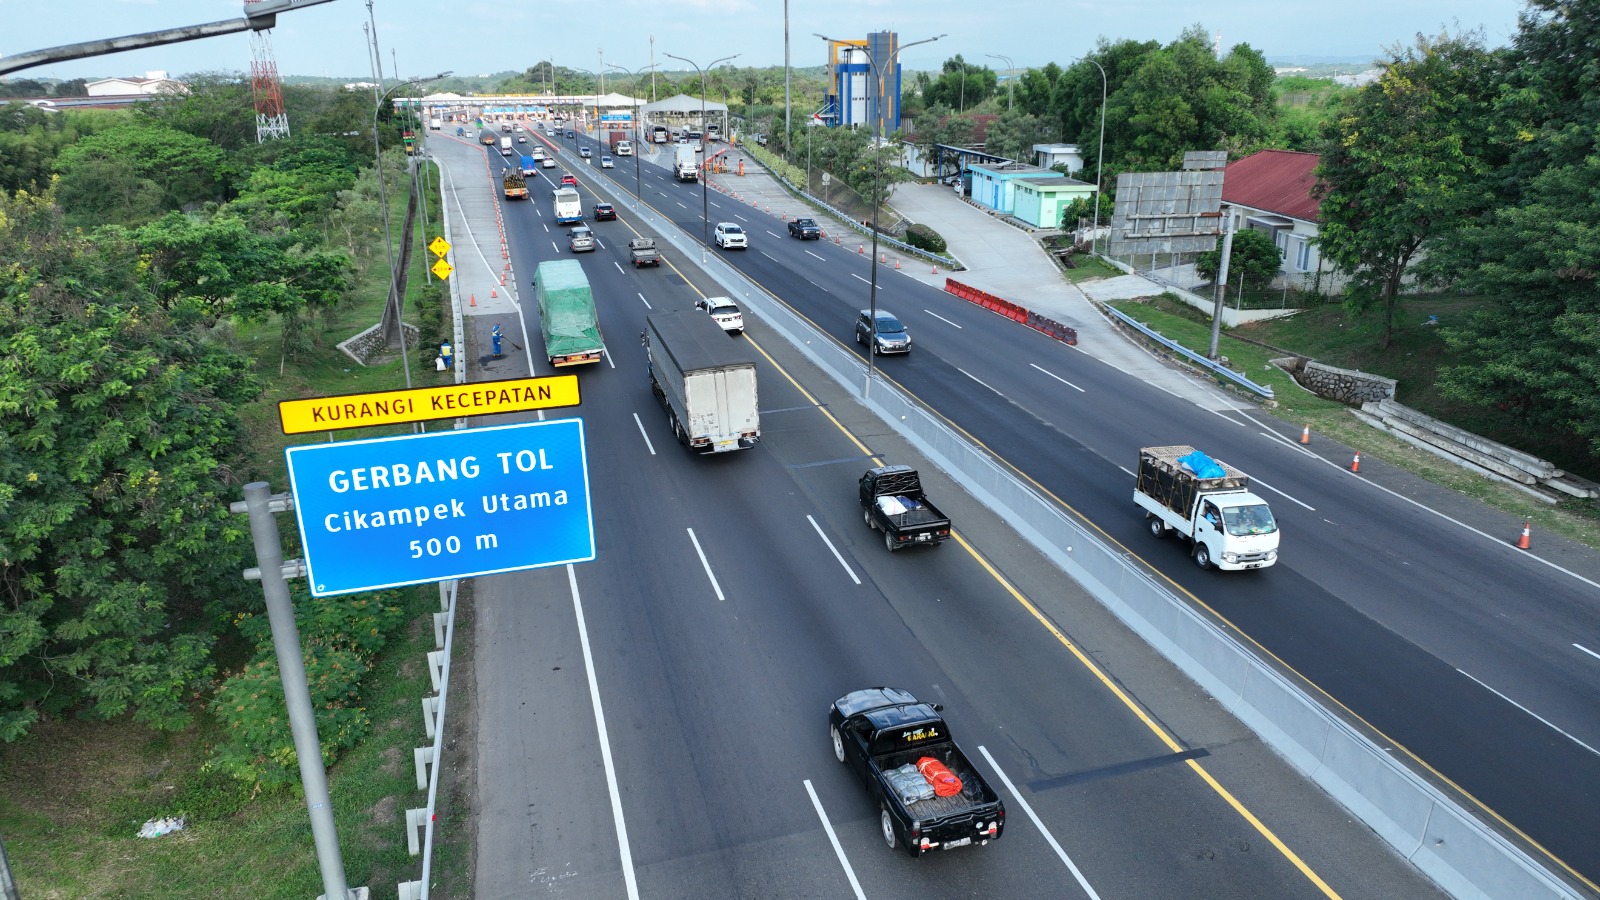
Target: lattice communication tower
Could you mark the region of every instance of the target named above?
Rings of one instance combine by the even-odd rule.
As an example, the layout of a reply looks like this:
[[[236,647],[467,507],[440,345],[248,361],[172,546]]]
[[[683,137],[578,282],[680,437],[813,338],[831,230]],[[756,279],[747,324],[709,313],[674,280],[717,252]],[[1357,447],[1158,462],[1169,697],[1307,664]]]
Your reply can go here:
[[[287,138],[290,133],[281,87],[281,80],[276,64],[269,33],[265,31],[251,31],[251,77],[256,117],[257,139],[259,143],[272,139]]]

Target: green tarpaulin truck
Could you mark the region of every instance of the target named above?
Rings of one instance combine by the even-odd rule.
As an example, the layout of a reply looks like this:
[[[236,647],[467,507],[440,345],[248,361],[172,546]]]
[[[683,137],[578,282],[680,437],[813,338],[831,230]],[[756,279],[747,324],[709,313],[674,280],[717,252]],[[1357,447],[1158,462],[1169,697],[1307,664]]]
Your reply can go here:
[[[538,265],[533,283],[547,357],[552,365],[557,367],[599,362],[605,348],[590,284],[579,262],[575,260],[544,261]]]

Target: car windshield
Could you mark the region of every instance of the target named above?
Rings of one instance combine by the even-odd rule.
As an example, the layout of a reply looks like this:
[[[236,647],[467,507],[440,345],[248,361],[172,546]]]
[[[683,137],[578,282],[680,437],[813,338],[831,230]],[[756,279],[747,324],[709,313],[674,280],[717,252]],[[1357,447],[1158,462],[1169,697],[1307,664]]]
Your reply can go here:
[[[1269,507],[1264,504],[1225,508],[1223,512],[1224,526],[1229,534],[1235,536],[1243,536],[1269,534],[1276,532],[1278,528]]]
[[[724,232],[727,234],[742,234],[742,231],[740,227],[735,225],[724,225]]]
[[[882,334],[894,334],[903,333],[905,330],[902,324],[893,316],[880,314],[877,318],[877,333]]]

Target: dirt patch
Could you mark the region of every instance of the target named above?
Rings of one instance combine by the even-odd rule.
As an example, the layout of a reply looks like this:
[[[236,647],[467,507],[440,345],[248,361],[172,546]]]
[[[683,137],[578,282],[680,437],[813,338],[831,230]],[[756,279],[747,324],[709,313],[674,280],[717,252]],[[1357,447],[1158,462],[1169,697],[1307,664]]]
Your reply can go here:
[[[392,746],[385,749],[382,755],[383,762],[379,770],[385,775],[397,775],[400,769],[404,751],[400,747]]]
[[[47,721],[37,724],[26,739],[11,745],[0,745],[0,794],[13,804],[60,826],[119,829],[143,810],[159,810],[170,801],[177,787],[171,775],[189,770],[199,763],[200,752],[193,730],[179,734],[157,734],[130,721],[102,722],[76,721]],[[130,836],[142,819],[126,826]]]
[[[397,811],[399,803],[397,798],[393,796],[386,796],[369,810],[369,817],[374,825],[381,827],[394,825],[400,820]]]

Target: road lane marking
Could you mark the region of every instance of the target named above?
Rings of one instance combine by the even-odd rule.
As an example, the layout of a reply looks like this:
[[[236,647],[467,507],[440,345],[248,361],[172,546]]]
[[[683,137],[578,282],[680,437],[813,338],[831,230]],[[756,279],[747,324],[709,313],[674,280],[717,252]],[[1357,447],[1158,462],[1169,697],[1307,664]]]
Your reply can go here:
[[[614,260],[613,262],[614,266],[618,269],[619,273],[624,273],[620,266],[620,263]]]
[[[1585,653],[1600,659],[1600,653],[1597,653],[1580,644],[1573,643],[1572,646]]]
[[[719,601],[724,601],[725,597],[692,528],[687,528],[688,534]]]
[[[750,220],[743,216],[744,215],[737,214],[736,213],[734,217],[746,222],[749,222]]]
[[[675,201],[680,207],[685,209],[687,211],[688,207],[682,203],[678,201]]]
[[[1030,366],[1056,380],[1083,393],[1087,393],[1084,389],[1037,365],[1030,363]]]
[[[617,834],[621,862],[628,899],[638,900],[639,895],[614,764],[595,671],[594,663],[573,563],[566,566],[575,612],[576,620],[596,722],[599,742]]]
[[[832,846],[856,897],[860,900],[865,900],[865,896],[853,870],[848,860],[814,789],[810,780],[806,779],[803,783]]]
[[[633,416],[644,440],[651,455],[656,455],[656,453],[646,431],[638,414],[634,412]]]
[[[812,516],[808,514],[806,518],[811,524],[840,564],[845,570],[853,582],[857,585],[861,584],[860,580]]]
[[[769,235],[775,238],[782,239],[781,236],[774,232],[769,229],[764,229]]]
[[[826,261],[825,258],[813,252],[808,250],[804,250],[805,253],[812,256],[817,259],[822,261]]]
[[[963,326],[960,325],[935,313],[930,310],[924,309],[924,312],[958,329],[963,329]]]
[[[1600,755],[1600,751],[1590,746],[1552,723],[1541,716],[1475,677],[1461,669],[1457,668],[1456,671],[1508,703],[1575,743],[1594,754]]]
[[[1288,500],[1297,504],[1310,511],[1315,511],[1315,508],[1291,495],[1279,489],[1278,489],[1256,477],[1252,476],[1250,480],[1251,485],[1258,485],[1274,492]]]
[[[1017,790],[1010,778],[998,765],[985,746],[979,745],[978,749],[1001,779],[1017,803],[1023,810],[1061,860],[1071,872],[1085,893],[1094,900],[1100,900],[1099,896],[1069,856],[1059,844],[1031,807]]]
[[[958,371],[967,377],[980,385],[1002,397],[1006,396],[965,370],[958,367]]]
[[[652,309],[653,311],[653,306],[649,302],[642,293],[637,293],[637,295],[642,302],[646,305],[647,309]]]
[[[851,272],[852,276],[865,283],[871,284],[870,280],[862,277],[859,275]]]

